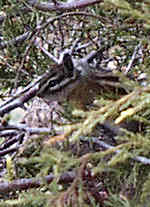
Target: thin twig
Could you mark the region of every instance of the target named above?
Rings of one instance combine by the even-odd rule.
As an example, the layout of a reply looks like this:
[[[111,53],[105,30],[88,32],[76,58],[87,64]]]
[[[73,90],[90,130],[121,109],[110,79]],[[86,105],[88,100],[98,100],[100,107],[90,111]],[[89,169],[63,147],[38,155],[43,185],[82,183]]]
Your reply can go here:
[[[58,63],[59,62],[57,58],[54,57],[56,56],[54,56],[50,53],[43,47],[41,45],[38,39],[38,38],[34,41],[34,45],[38,48],[42,50],[41,51],[45,53],[49,58],[53,60],[53,63],[54,61],[57,65]]]
[[[125,75],[130,71],[133,63],[136,57],[136,55],[138,51],[141,46],[141,41],[135,48],[132,56],[130,61],[129,62],[129,63],[125,71]]]
[[[101,147],[105,148],[106,149],[112,149],[116,147],[115,145],[115,147],[106,143],[102,141],[101,141],[97,138],[92,137],[92,138],[89,139],[93,141],[93,143],[94,143],[100,146]],[[143,164],[148,165],[146,164],[150,165],[150,159],[142,156],[136,156],[132,158],[133,160],[141,162]],[[115,153],[119,154],[121,151],[120,150],[116,150]]]
[[[1,41],[0,44],[0,49],[3,49],[9,46],[24,43],[24,41],[29,39],[30,37],[31,32],[27,31],[29,32],[23,33],[25,34],[20,35],[17,37],[11,40],[7,41]]]
[[[4,41],[0,42],[0,49],[3,49],[10,45],[13,45],[20,44],[24,43],[25,40],[28,40],[32,38],[37,32],[38,31],[44,29],[50,24],[57,20],[58,20],[67,16],[79,16],[79,15],[83,16],[87,16],[95,18],[100,20],[100,22],[102,18],[100,16],[96,15],[86,12],[67,12],[69,13],[65,13],[61,15],[59,15],[55,17],[50,18],[44,23],[40,25],[36,25],[38,26],[32,31],[29,31],[13,39],[8,41]]]

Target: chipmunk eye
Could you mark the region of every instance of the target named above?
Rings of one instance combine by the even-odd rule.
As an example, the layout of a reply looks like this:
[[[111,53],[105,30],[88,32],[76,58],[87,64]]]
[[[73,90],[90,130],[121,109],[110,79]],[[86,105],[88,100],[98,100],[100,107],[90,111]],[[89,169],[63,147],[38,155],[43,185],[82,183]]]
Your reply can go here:
[[[53,87],[57,85],[59,81],[57,80],[51,80],[53,81],[49,81],[48,86],[49,87]]]

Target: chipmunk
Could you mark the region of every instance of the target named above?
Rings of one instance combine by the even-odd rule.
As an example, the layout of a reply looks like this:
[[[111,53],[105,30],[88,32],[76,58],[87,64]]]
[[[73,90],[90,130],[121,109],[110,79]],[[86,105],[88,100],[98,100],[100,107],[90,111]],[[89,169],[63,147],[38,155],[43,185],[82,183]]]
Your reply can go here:
[[[78,108],[85,108],[87,104],[92,103],[96,95],[101,93],[104,91],[116,88],[122,88],[119,77],[111,72],[96,70],[86,62],[82,60],[76,63],[72,59],[71,55],[68,53],[64,54],[62,63],[56,66],[48,72],[45,75],[41,80],[39,85],[39,89],[37,95],[42,98],[49,104],[53,101],[57,101],[61,103],[65,101],[70,102]],[[125,89],[122,90],[125,91]]]

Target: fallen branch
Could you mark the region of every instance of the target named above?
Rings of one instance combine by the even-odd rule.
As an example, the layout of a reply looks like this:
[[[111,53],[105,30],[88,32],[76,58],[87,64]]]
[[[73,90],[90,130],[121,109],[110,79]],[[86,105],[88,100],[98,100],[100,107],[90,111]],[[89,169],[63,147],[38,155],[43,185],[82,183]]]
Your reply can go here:
[[[46,182],[48,184],[50,184],[53,180],[56,177],[52,174],[49,175],[44,177],[40,179],[31,178],[29,179],[21,179],[15,180],[12,182],[4,182],[0,183],[0,193],[7,193],[13,191],[20,190],[24,190],[32,188],[37,188],[41,186]],[[67,184],[73,181],[75,177],[75,173],[73,172],[66,172],[61,175],[58,181],[59,184]]]

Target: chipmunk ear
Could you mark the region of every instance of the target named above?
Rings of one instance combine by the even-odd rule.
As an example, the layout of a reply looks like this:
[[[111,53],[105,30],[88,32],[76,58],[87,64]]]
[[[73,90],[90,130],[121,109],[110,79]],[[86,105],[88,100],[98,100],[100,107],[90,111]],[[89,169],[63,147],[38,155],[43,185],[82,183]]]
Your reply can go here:
[[[64,53],[63,59],[64,73],[66,77],[72,77],[73,75],[74,67],[71,55],[67,53],[65,55]]]

